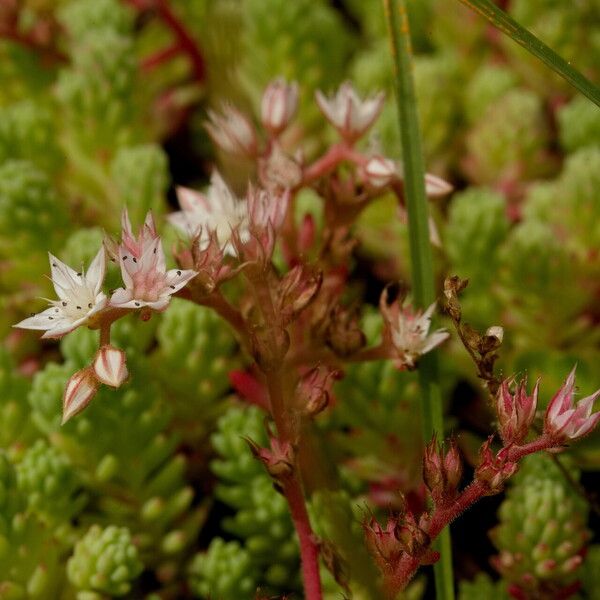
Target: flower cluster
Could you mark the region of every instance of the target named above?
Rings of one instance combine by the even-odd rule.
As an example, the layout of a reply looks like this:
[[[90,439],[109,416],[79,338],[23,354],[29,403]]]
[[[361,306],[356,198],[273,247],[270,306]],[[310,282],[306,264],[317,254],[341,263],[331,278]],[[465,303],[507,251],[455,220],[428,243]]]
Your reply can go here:
[[[122,217],[122,230],[120,243],[107,238],[86,271],[75,271],[50,253],[51,279],[59,300],[50,300],[50,307],[16,324],[16,328],[44,330],[43,338],[59,338],[83,325],[100,330],[100,347],[91,365],[75,373],[67,382],[63,399],[63,423],[84,409],[93,398],[101,383],[117,389],[128,377],[125,352],[110,345],[110,326],[117,319],[134,310],[141,309],[160,311],[166,310],[172,296],[186,285],[196,274],[195,270],[167,269],[164,252],[152,215],[148,214],[138,235],[134,236],[126,209]],[[110,298],[102,291],[107,265],[107,254],[119,264],[124,286],[114,291]]]

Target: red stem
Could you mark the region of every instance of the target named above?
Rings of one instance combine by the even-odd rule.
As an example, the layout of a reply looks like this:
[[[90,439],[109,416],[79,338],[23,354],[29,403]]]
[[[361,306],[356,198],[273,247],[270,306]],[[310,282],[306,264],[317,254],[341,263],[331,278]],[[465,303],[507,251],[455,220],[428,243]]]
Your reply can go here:
[[[436,508],[431,517],[427,532],[432,543],[441,531],[456,519],[461,514],[484,496],[490,494],[490,488],[483,482],[475,480],[449,505]],[[421,556],[413,557],[405,554],[400,560],[395,570],[386,583],[386,587],[392,595],[405,588],[421,564]],[[502,449],[497,456],[503,456],[507,462],[516,462],[526,456],[541,451],[560,446],[560,442],[554,437],[547,435],[543,435],[524,446],[513,446]]]
[[[299,539],[305,596],[306,600],[322,600],[321,584],[318,559],[319,555],[319,549],[313,534],[305,505],[303,493],[297,478],[293,476],[284,482],[283,491],[289,505],[292,518]]]
[[[129,4],[141,11],[149,9],[155,9],[159,17],[167,28],[170,29],[176,39],[176,44],[161,52],[173,51],[176,45],[179,51],[184,52],[187,56],[191,64],[195,79],[200,83],[204,81],[206,74],[205,62],[200,48],[185,26],[172,10],[168,3],[168,0],[124,0]],[[153,59],[152,55],[144,64],[149,60],[158,60],[158,54]],[[167,60],[163,58],[161,61]]]
[[[180,47],[187,55],[192,65],[195,79],[199,82],[203,82],[205,78],[205,65],[203,57],[199,47],[184,25],[173,12],[170,7],[167,0],[157,0],[157,6],[158,14],[165,24],[174,34],[178,41]]]
[[[179,42],[175,42],[175,43],[158,51],[144,59],[141,64],[141,69],[146,72],[150,71],[180,54],[181,48]]]
[[[305,186],[315,180],[326,175],[335,169],[341,163],[345,161],[352,162],[359,166],[364,165],[368,159],[356,151],[345,143],[343,142],[333,146],[321,157],[305,169],[301,186]]]

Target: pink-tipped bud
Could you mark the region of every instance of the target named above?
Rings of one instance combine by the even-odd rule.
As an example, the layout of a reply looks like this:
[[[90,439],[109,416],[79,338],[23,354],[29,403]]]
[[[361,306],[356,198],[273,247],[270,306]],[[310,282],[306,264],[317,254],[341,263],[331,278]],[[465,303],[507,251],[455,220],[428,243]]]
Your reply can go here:
[[[456,497],[458,487],[462,477],[462,463],[459,451],[454,441],[451,442],[449,450],[444,454],[443,449],[438,446],[435,436],[425,449],[423,460],[423,476],[424,482],[431,494],[434,503],[439,506],[452,501]]]
[[[364,168],[364,178],[370,185],[376,188],[382,188],[386,186],[398,176],[398,173],[396,165],[392,160],[379,156],[375,156],[368,161]]]
[[[367,547],[374,558],[382,569],[386,569],[394,567],[404,552],[404,546],[398,539],[396,535],[397,519],[389,517],[385,529],[373,516],[368,522],[363,525]]]
[[[307,415],[311,416],[315,416],[326,408],[329,403],[332,385],[335,379],[339,378],[340,372],[320,364],[306,373],[299,381],[296,391],[296,395],[299,404]]]
[[[482,483],[484,483],[488,489],[488,495],[493,495],[500,492],[503,488],[506,481],[515,474],[518,469],[517,463],[509,461],[505,459],[505,453],[494,454],[491,449],[493,435],[480,447],[479,460],[479,464],[475,472],[475,478]]]
[[[286,441],[281,441],[274,437],[270,437],[270,448],[262,448],[249,439],[246,439],[254,456],[260,460],[265,466],[270,475],[275,479],[284,479],[292,474],[294,467],[294,450],[292,445]]]
[[[88,367],[73,374],[68,381],[66,385],[63,397],[63,414],[61,424],[64,424],[70,419],[85,409],[89,404],[97,392],[98,384],[92,368]]]
[[[255,128],[245,115],[230,105],[225,105],[222,110],[222,115],[213,111],[208,111],[209,121],[205,123],[205,127],[213,141],[225,152],[234,156],[238,156],[250,158],[255,157],[257,152],[257,142]]]
[[[600,395],[600,390],[587,397],[582,399],[575,405],[574,398],[575,376],[575,366],[565,381],[548,405],[545,416],[544,433],[554,437],[561,442],[565,442],[570,439],[577,439],[591,432],[600,421],[600,411],[592,414],[594,402]]]
[[[102,383],[111,387],[116,388],[120,387],[127,378],[128,374],[126,363],[126,355],[124,351],[109,345],[104,345],[98,351],[93,363],[93,367],[96,378]]]
[[[526,379],[515,385],[514,394],[510,389],[514,383],[514,379],[505,379],[498,390],[496,398],[496,405],[500,434],[505,445],[522,443],[526,437],[533,421],[537,405],[539,382],[537,382],[531,395],[527,395],[527,383]]]
[[[406,512],[398,521],[394,533],[401,546],[406,553],[412,556],[419,554],[429,545],[430,541],[428,534],[424,531],[411,512]]]
[[[285,129],[295,114],[298,106],[298,84],[294,82],[288,85],[284,79],[280,78],[271,82],[267,87],[262,98],[261,111],[261,117],[263,126],[273,135],[277,135]]]
[[[450,193],[454,189],[452,185],[443,179],[437,176],[427,173],[425,175],[425,187],[427,196],[435,197],[442,196]]]

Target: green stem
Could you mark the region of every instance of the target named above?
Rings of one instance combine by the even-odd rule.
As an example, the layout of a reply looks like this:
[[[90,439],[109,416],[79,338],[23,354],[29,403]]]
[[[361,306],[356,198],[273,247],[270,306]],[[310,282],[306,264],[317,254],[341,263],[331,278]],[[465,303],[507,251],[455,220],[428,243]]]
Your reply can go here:
[[[429,239],[429,218],[425,187],[425,172],[416,99],[412,72],[413,68],[410,29],[405,0],[383,0],[387,19],[394,63],[395,77],[404,173],[404,188],[407,206],[414,300],[417,306],[424,308],[436,300],[432,251]],[[428,441],[435,432],[441,440],[444,434],[442,405],[438,379],[437,361],[435,355],[429,354],[421,360],[419,373],[423,400],[422,421],[424,440]],[[440,561],[434,565],[437,600],[454,600],[454,593],[450,533],[446,528],[440,535],[436,546],[441,555]]]
[[[463,4],[471,8],[485,18],[495,27],[507,35],[533,55],[544,63],[597,105],[600,106],[600,89],[591,82],[577,70],[529,31],[520,25],[491,0],[458,0]]]

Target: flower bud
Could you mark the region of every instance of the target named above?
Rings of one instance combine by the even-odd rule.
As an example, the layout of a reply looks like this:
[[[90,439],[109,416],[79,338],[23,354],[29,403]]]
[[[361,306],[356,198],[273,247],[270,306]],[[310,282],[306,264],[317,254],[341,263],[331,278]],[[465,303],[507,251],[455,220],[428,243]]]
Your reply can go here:
[[[296,112],[298,105],[298,84],[294,82],[288,85],[284,79],[278,78],[270,83],[267,87],[262,98],[261,111],[261,117],[263,125],[272,135],[277,135],[286,128]]]
[[[323,365],[319,365],[306,373],[299,381],[296,391],[296,396],[300,405],[308,416],[315,416],[326,408],[329,403],[332,385],[334,380],[339,377],[339,372]]]
[[[392,180],[398,176],[396,165],[392,160],[379,156],[375,156],[368,161],[364,169],[364,177],[369,184],[376,188],[382,188],[389,184]]]
[[[438,446],[435,436],[425,449],[423,460],[423,477],[425,484],[429,490],[436,505],[441,505],[453,500],[456,496],[458,486],[460,483],[462,475],[462,463],[458,449],[454,441],[451,442],[450,448],[445,455],[443,449]]]
[[[510,462],[504,458],[494,454],[491,449],[491,444],[494,436],[491,436],[482,446],[480,450],[480,460],[475,472],[475,478],[479,481],[485,484],[488,489],[488,495],[493,495],[499,493],[503,488],[506,481],[515,474],[518,469],[518,463]]]
[[[251,158],[255,156],[257,151],[257,144],[256,133],[254,127],[245,115],[230,105],[224,105],[221,115],[213,111],[208,111],[209,121],[205,123],[205,127],[213,141],[225,152],[234,156],[238,156]]]
[[[294,467],[295,453],[292,445],[286,441],[282,441],[272,436],[270,438],[270,448],[262,448],[250,439],[245,438],[254,456],[263,462],[267,470],[273,479],[278,480],[288,477],[292,474]]]
[[[534,418],[537,404],[539,381],[534,388],[532,395],[528,396],[526,390],[526,379],[520,382],[512,395],[509,389],[514,380],[506,378],[502,383],[496,397],[496,405],[500,434],[505,444],[520,444],[524,440],[528,433]]]
[[[98,388],[98,384],[92,368],[88,367],[73,374],[67,382],[63,398],[63,414],[61,424],[65,424],[68,420],[85,409],[94,397]]]
[[[128,378],[128,371],[126,365],[126,355],[124,351],[109,345],[104,345],[98,351],[93,363],[93,369],[96,377],[101,383],[117,389]]]
[[[384,568],[394,567],[402,556],[404,548],[396,536],[397,520],[390,517],[384,529],[373,516],[364,526],[365,536],[368,549],[380,566]]]
[[[427,196],[436,197],[445,195],[449,193],[454,189],[452,185],[441,178],[431,174],[427,173],[425,175],[425,188]]]

